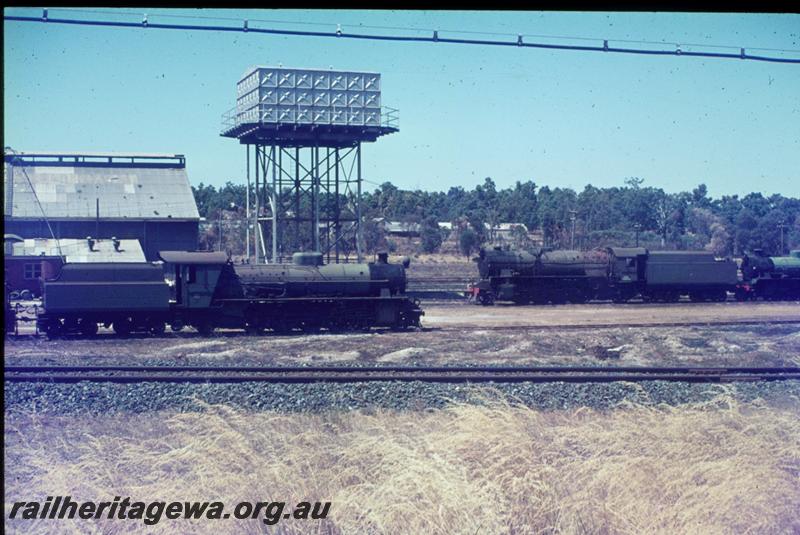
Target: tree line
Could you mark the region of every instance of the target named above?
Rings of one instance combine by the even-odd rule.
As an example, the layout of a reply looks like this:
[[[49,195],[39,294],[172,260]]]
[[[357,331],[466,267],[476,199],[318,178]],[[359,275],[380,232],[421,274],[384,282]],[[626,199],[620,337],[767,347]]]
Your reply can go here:
[[[402,190],[388,182],[362,196],[363,231],[367,252],[391,245],[377,219],[420,224],[420,250],[436,252],[446,237],[437,222],[451,222],[462,250],[466,254],[491,240],[490,228],[502,223],[522,223],[531,231],[540,231],[545,246],[559,248],[573,247],[584,249],[607,245],[624,246],[640,245],[655,249],[708,250],[719,256],[735,256],[758,248],[774,256],[800,247],[800,199],[775,194],[768,196],[756,193],[710,197],[704,183],[688,192],[667,193],[662,189],[646,185],[639,177],[628,177],[622,186],[599,188],[588,184],[580,193],[570,188],[539,186],[533,181],[518,182],[512,187],[499,189],[490,177],[470,190],[457,186],[443,192]],[[200,215],[206,219],[201,237],[201,248],[215,249],[219,247],[221,230],[223,248],[240,255],[244,249],[246,186],[229,182],[220,188],[202,184],[192,188]],[[311,230],[299,229],[289,238],[296,247],[309,248]],[[524,245],[526,236],[519,236],[519,244]]]

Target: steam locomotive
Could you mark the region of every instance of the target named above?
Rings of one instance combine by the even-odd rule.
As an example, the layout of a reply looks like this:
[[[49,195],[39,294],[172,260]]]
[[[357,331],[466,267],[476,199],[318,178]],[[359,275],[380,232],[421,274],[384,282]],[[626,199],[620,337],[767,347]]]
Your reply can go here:
[[[769,300],[788,299],[800,299],[800,250],[791,251],[789,256],[771,257],[764,254],[763,250],[757,249],[751,254],[745,254],[742,259],[741,269],[742,275],[742,282],[737,289],[737,298],[741,300],[747,299],[762,298]]]
[[[275,332],[368,329],[375,327],[402,329],[418,327],[423,313],[418,302],[405,296],[407,259],[401,264],[390,264],[386,253],[379,254],[375,263],[323,265],[321,253],[294,253],[292,264],[254,265],[234,265],[224,253],[161,251],[161,263],[115,263],[65,264],[57,278],[43,282],[43,313],[38,316],[38,327],[49,336],[69,334],[95,335],[100,324],[111,328],[121,336],[136,332],[163,333],[167,324],[176,332],[189,325],[207,336],[216,328],[244,329],[253,333],[270,330]]]
[[[711,253],[699,251],[649,251],[644,248],[607,247],[586,252],[537,249],[530,252],[505,251],[499,248],[481,250],[476,260],[481,280],[469,288],[469,298],[480,304],[489,305],[497,301],[510,301],[517,304],[536,303],[580,303],[592,300],[609,300],[625,302],[636,297],[652,302],[676,302],[685,296],[694,301],[725,301],[729,292],[733,292],[739,300],[752,299],[800,299],[800,251],[793,251],[789,257],[769,257],[760,252],[743,256],[741,281],[738,275],[738,266],[734,260],[716,258]]]

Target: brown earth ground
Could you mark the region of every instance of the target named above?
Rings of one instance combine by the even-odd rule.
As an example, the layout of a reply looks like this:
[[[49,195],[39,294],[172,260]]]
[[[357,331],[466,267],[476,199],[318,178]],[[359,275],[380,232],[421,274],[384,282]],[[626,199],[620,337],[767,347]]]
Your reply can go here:
[[[42,338],[5,341],[5,364],[110,364],[114,363],[263,365],[272,364],[345,364],[368,365],[380,364],[427,365],[449,364],[570,365],[684,365],[757,366],[800,365],[800,323],[773,323],[769,322],[800,322],[800,306],[796,303],[722,303],[714,304],[638,305],[577,305],[512,307],[508,306],[485,307],[463,304],[425,304],[424,331],[280,336],[248,336],[242,333],[224,332],[206,339],[193,332],[173,333],[157,338],[144,337],[120,339],[107,332],[93,339],[49,340]]]

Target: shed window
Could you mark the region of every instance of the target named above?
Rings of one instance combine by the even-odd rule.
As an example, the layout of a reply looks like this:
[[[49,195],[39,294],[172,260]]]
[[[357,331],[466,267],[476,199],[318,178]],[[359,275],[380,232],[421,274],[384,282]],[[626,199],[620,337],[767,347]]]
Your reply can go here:
[[[41,262],[37,262],[35,263],[26,263],[24,266],[24,279],[28,280],[32,280],[41,278],[42,270]]]
[[[197,269],[195,265],[191,265],[193,266],[189,266],[188,283],[195,283],[197,278]]]

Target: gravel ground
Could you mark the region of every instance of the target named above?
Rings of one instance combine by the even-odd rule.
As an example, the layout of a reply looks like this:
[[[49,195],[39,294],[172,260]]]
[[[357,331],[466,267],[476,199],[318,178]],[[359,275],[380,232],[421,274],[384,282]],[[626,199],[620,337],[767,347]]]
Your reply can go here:
[[[294,412],[311,412],[373,408],[416,410],[440,408],[453,401],[478,403],[499,395],[530,407],[545,409],[563,409],[581,407],[607,409],[627,401],[650,405],[667,404],[671,405],[708,400],[725,391],[743,402],[759,398],[779,404],[791,397],[800,398],[800,383],[793,381],[762,383],[739,383],[730,385],[692,384],[655,381],[642,383],[569,384],[565,383],[537,384],[533,383],[503,384],[486,387],[416,382],[406,383],[314,384],[290,385],[257,383],[196,385],[190,384],[148,383],[129,385],[86,383],[49,385],[25,383],[5,383],[5,410],[52,414],[98,414],[118,412],[143,412],[171,409],[184,412],[205,410],[205,405],[222,403],[247,410],[274,410]]]
[[[455,302],[422,303],[425,311],[424,325],[431,327],[479,326],[483,327],[524,326],[565,326],[616,325],[633,326],[664,323],[687,323],[759,321],[781,320],[800,321],[800,302],[791,301],[777,302],[754,302],[696,303],[687,302],[664,304],[629,303],[625,304],[599,303],[572,305],[540,305],[518,306],[503,304],[487,307]]]
[[[800,330],[797,324],[770,324],[769,320],[800,319],[796,303],[760,303],[753,307],[727,303],[710,305],[673,305],[668,307],[596,305],[548,307],[478,307],[466,305],[433,305],[427,308],[426,324],[435,326],[420,332],[384,332],[283,336],[252,336],[226,332],[207,339],[192,332],[121,339],[108,335],[92,339],[50,340],[43,338],[6,340],[4,365],[62,364],[126,365],[341,365],[364,366],[401,365],[609,365],[800,366]],[[320,411],[372,407],[415,409],[443,407],[449,400],[474,401],[486,393],[485,387],[422,383],[272,385],[263,383],[196,385],[154,383],[134,385],[92,384],[67,385],[5,384],[6,408],[51,413],[99,413],[119,411],[139,412],[164,409],[201,410],[205,403],[226,403],[252,410]],[[675,404],[710,399],[721,387],[713,385],[649,382],[590,385],[526,383],[496,386],[495,390],[530,406],[552,409],[586,406],[604,408],[626,401]],[[780,402],[786,395],[800,396],[800,386],[795,382],[736,385],[725,387],[744,400],[760,397]],[[651,326],[654,318],[663,321],[765,321],[754,325]],[[593,323],[618,324],[611,327],[571,327]]]
[[[168,335],[160,338],[141,337],[122,340],[109,336],[83,340],[22,339],[6,341],[5,365],[63,364],[125,365],[343,365],[366,366],[393,365],[661,365],[760,366],[800,365],[800,332],[797,325],[765,325],[670,327],[630,327],[571,329],[524,328],[520,329],[483,329],[479,326],[400,333],[386,332],[305,336],[248,336],[234,332],[205,339],[194,333]]]

